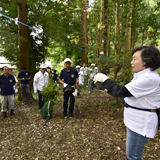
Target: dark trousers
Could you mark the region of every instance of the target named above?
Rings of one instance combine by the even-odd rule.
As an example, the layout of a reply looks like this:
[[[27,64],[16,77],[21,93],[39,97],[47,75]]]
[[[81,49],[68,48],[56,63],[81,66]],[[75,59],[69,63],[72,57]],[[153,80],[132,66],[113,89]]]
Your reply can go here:
[[[69,110],[69,114],[72,115],[73,113],[74,108],[75,98],[72,93],[70,94],[64,94],[64,101],[63,105],[64,109],[64,115],[68,114],[67,113],[68,105],[68,101],[70,97],[70,103]]]
[[[30,89],[29,84],[20,84],[21,92],[21,96],[23,101],[26,102],[25,93],[26,90],[26,94],[27,92],[29,102],[32,102],[32,99]]]
[[[44,100],[41,93],[40,92],[39,90],[38,92],[38,99],[39,109],[41,109],[42,108],[44,104]]]

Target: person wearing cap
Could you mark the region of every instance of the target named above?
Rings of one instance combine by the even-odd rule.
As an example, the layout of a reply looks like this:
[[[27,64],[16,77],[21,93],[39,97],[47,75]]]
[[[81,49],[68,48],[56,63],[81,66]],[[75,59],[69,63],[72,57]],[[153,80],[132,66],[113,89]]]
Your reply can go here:
[[[60,81],[63,85],[65,87],[68,85],[74,86],[76,83],[76,89],[78,86],[78,77],[79,77],[78,73],[76,69],[71,67],[71,60],[68,58],[67,57],[64,61],[64,64],[66,68],[62,69],[60,75],[60,80],[59,78]],[[67,117],[68,101],[70,97],[69,115],[69,117],[72,118],[73,116],[73,112],[74,108],[75,98],[73,94],[72,93],[68,94],[65,94],[64,92],[64,101],[63,105],[64,109],[64,118],[68,118]]]
[[[79,85],[83,85],[84,81],[83,71],[82,73],[80,65],[77,65],[76,67],[79,77]]]
[[[87,76],[88,74],[88,66],[87,68],[85,63],[84,62],[81,68],[82,73],[83,71],[83,75]]]
[[[29,104],[33,103],[32,102],[31,92],[30,91],[29,80],[31,80],[31,74],[28,70],[27,72],[25,65],[24,67],[23,65],[22,70],[18,75],[18,81],[20,81],[21,96],[24,103],[26,104],[26,102],[25,91],[26,91],[28,98]]]
[[[45,87],[48,83],[49,79],[49,75],[47,71],[46,70],[46,66],[45,64],[41,64],[40,67],[39,73],[38,71],[34,76],[33,83],[34,92],[36,95],[36,97],[38,93],[38,101],[40,111],[41,109],[42,108],[44,103],[44,99],[41,98],[43,98],[41,93],[39,92],[42,91],[44,85]]]
[[[93,92],[94,87],[93,83],[93,79],[94,77],[98,72],[98,68],[94,66],[96,65],[93,63],[92,63],[90,68],[89,71],[89,93]]]
[[[83,75],[83,84],[84,82],[86,86],[88,83],[88,77],[89,79],[88,74],[89,70],[88,66],[87,68],[85,63],[84,62],[82,66],[80,69],[80,70],[82,74],[80,75]]]
[[[14,116],[14,91],[13,87],[15,84],[16,83],[15,80],[14,76],[9,74],[9,70],[7,69],[10,69],[6,66],[2,67],[2,69],[3,75],[0,76],[0,80],[1,92],[1,106],[2,118],[8,117],[7,116],[6,112],[7,110],[7,101],[8,101],[10,108],[11,112],[10,115],[13,116]]]

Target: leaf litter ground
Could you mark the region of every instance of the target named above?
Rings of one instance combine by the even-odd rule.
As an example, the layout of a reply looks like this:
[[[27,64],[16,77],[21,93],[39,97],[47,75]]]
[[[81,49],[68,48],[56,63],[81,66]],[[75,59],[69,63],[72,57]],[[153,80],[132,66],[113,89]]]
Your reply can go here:
[[[120,160],[126,159],[125,151],[126,135],[126,128],[123,123],[123,110],[124,102],[120,100],[120,107],[115,107],[114,98],[110,96],[105,92],[96,90],[90,94],[84,92],[80,94],[80,98],[76,98],[75,115],[72,119],[62,119],[63,103],[62,94],[59,98],[58,103],[54,107],[52,119],[46,121],[42,119],[38,109],[38,105],[36,101],[31,105],[25,105],[20,102],[16,102],[17,108],[15,112],[17,116],[13,117],[8,116],[8,117],[0,120],[0,159],[10,160],[15,159],[17,160],[22,159],[41,160],[45,159],[76,160],[80,159],[85,160]],[[160,159],[160,131],[159,131],[154,139],[150,139],[144,150],[143,155],[143,160],[156,160]]]

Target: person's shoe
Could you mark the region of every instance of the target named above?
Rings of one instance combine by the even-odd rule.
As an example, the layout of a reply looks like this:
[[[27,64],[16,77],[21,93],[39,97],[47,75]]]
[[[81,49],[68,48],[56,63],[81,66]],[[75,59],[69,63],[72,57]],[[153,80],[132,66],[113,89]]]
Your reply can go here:
[[[40,102],[39,106],[39,110],[41,110],[43,106],[42,105]]]
[[[27,102],[25,100],[24,105],[27,105]]]
[[[70,119],[73,118],[73,114],[69,114]]]
[[[7,116],[6,112],[2,112],[2,118],[6,118]]]
[[[14,105],[14,109],[17,109],[16,105],[15,107]]]
[[[32,102],[29,102],[29,105],[32,105]]]
[[[66,120],[67,116],[67,113],[64,113],[64,117]]]
[[[14,116],[15,115],[14,110],[11,110],[10,116]]]

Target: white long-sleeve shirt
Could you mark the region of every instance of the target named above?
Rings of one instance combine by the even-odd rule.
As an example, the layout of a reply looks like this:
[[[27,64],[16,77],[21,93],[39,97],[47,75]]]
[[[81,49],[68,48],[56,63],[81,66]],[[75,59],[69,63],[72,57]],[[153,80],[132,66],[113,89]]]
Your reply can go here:
[[[79,74],[79,84],[83,85],[84,83],[84,77],[83,72],[80,71],[78,74]]]
[[[34,89],[34,93],[37,93],[38,89],[40,91],[42,91],[44,85],[45,87],[48,83],[49,78],[49,74],[46,72],[44,72],[44,74],[40,71],[36,73],[34,77],[33,84]]]

